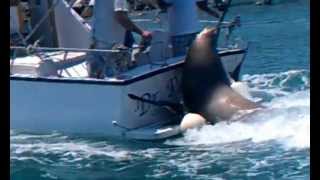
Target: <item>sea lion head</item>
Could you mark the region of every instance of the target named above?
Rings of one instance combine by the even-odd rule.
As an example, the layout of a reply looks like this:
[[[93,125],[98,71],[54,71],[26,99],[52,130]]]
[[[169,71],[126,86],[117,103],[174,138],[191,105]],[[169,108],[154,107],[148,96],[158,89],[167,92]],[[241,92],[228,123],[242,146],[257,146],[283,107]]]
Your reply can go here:
[[[187,54],[186,62],[192,61],[198,64],[202,64],[202,62],[207,63],[211,63],[207,60],[209,59],[214,59],[214,60],[218,59],[218,55],[215,49],[216,49],[213,42],[216,40],[217,36],[217,29],[214,27],[206,27],[199,33],[198,34],[192,44]]]
[[[197,41],[211,40],[215,37],[217,36],[215,36],[217,33],[217,29],[214,27],[207,27],[205,28],[197,35],[196,40]]]

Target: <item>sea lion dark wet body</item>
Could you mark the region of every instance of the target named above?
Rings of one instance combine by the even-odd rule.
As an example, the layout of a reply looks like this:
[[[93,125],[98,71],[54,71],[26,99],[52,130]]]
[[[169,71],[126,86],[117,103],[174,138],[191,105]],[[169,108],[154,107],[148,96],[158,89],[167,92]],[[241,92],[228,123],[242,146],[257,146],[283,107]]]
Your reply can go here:
[[[190,113],[197,113],[203,116],[208,122],[215,123],[218,121],[230,119],[234,114],[240,110],[246,110],[258,108],[260,106],[255,103],[250,101],[236,92],[230,87],[231,83],[227,73],[223,66],[218,54],[216,48],[212,49],[212,38],[215,38],[215,29],[206,29],[200,33],[194,41],[188,52],[185,64],[184,63],[182,78],[182,90],[184,103]]]

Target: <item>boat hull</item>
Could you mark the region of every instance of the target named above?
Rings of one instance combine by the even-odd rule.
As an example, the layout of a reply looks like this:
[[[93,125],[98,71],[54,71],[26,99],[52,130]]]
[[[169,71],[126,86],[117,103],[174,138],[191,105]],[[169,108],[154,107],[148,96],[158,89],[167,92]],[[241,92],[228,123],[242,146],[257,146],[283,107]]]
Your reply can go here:
[[[94,133],[112,135],[120,135],[123,131],[131,130],[146,126],[155,123],[168,120],[172,115],[166,110],[153,105],[130,99],[128,96],[129,93],[151,100],[176,100],[170,95],[174,92],[166,89],[175,87],[178,85],[172,85],[172,79],[177,79],[177,73],[178,69],[175,69],[126,85],[101,84],[65,81],[60,81],[54,82],[45,80],[41,81],[33,79],[10,79],[10,125],[11,129],[19,129],[37,131],[50,131],[55,130],[73,133]],[[115,121],[119,126],[113,125]]]
[[[10,128],[35,132],[41,132],[56,131],[68,133],[95,134],[110,136],[126,136],[129,138],[135,138],[133,135],[141,129],[145,129],[149,126],[153,126],[154,132],[144,139],[159,139],[168,137],[164,134],[156,135],[157,127],[161,128],[174,121],[176,122],[178,117],[167,109],[131,98],[127,95],[132,94],[141,98],[153,101],[169,101],[179,103],[181,95],[180,85],[181,79],[181,69],[183,65],[183,60],[178,60],[163,67],[152,67],[146,64],[140,76],[135,76],[123,81],[118,81],[102,80],[83,78],[76,79],[52,77],[43,77],[20,75],[18,74],[10,76]],[[245,53],[236,54],[225,54],[222,58],[226,68],[228,72],[232,73],[237,67],[241,66]],[[138,135],[141,140],[141,133]]]

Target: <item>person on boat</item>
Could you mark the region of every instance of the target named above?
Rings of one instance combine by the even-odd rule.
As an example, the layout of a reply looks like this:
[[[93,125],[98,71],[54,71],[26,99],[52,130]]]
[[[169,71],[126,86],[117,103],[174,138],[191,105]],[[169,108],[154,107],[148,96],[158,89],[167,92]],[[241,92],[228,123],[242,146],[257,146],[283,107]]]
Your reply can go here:
[[[136,33],[140,35],[143,40],[150,40],[152,37],[152,33],[148,31],[142,29],[132,22],[128,16],[128,4],[126,0],[95,0],[94,5],[94,9],[93,14],[94,14],[92,34],[92,41],[91,48],[96,49],[112,49],[115,45],[120,44],[125,44],[125,35],[127,31],[131,31]],[[89,77],[96,78],[103,78],[106,76],[111,77],[115,75],[116,71],[110,55],[110,53],[96,53],[92,52],[87,54],[87,62]]]
[[[77,0],[72,4],[72,8],[80,15],[82,14],[86,7],[88,7],[90,0]]]
[[[91,25],[91,18],[93,15],[93,9],[95,2],[95,0],[90,0],[90,1],[83,11],[82,11],[81,15],[82,17],[87,19]],[[132,48],[132,47],[134,43],[134,39],[132,33],[132,32],[127,30],[125,36],[125,40],[124,45],[127,47]],[[85,0],[87,1],[89,0]],[[130,2],[129,0],[128,2]]]
[[[93,9],[95,1],[96,0],[90,0],[88,4],[86,5],[81,13],[81,16],[84,18],[89,18],[93,16]]]
[[[158,0],[158,2],[164,2],[169,5],[167,9],[168,12],[169,28],[173,50],[173,57],[185,55],[189,46],[191,45],[196,36],[200,31],[201,28],[197,12],[197,7],[200,9],[217,18],[221,17],[217,12],[213,10],[208,7],[208,0]]]

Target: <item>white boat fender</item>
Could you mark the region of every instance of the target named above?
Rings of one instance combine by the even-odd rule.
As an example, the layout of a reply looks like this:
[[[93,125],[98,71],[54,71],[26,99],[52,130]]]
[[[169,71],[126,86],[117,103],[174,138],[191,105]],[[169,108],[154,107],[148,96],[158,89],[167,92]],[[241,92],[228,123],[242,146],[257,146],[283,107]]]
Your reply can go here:
[[[205,123],[206,125],[206,119],[202,116],[199,114],[193,113],[189,113],[185,115],[182,120],[180,124],[180,127],[182,131],[184,131],[188,129],[191,129],[198,128],[204,125]]]

